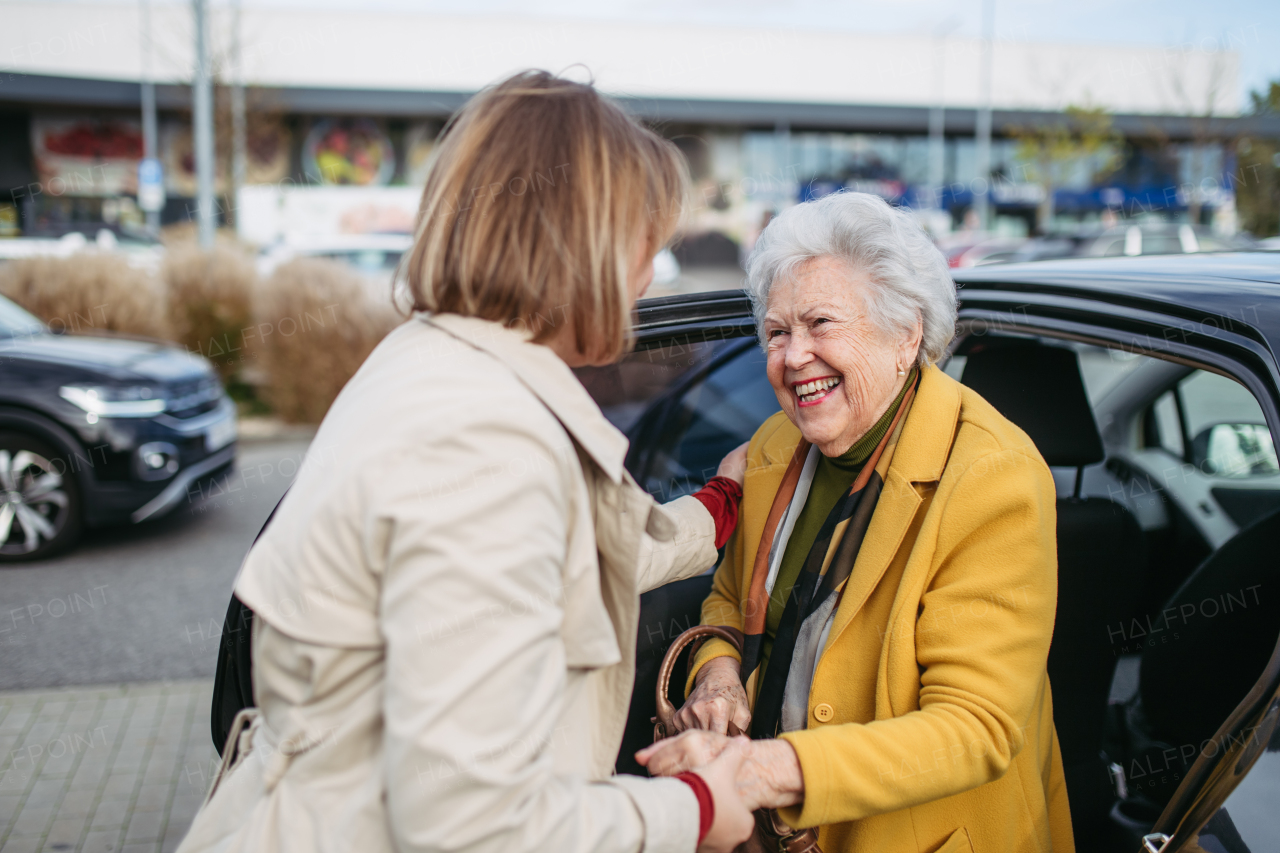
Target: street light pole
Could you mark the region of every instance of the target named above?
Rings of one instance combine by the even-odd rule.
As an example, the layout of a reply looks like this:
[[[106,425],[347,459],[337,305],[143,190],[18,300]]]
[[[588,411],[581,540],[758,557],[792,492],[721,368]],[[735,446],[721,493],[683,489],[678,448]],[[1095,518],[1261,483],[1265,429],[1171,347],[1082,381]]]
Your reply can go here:
[[[976,175],[974,185],[974,208],[981,230],[988,230],[991,224],[991,161],[992,111],[992,57],[994,33],[995,0],[982,0],[982,29],[980,63],[979,94],[980,101],[976,115],[975,132],[975,159]]]
[[[155,92],[151,68],[152,34],[150,0],[141,0],[142,30],[142,67],[141,96],[143,139],[143,157],[151,161],[157,157],[157,126]],[[160,227],[160,211],[147,204],[146,215],[146,229],[152,237],[158,236]]]
[[[236,220],[235,224],[238,228],[239,201],[238,192],[245,182],[246,162],[246,126],[244,80],[242,60],[241,33],[241,0],[233,0],[232,65],[231,105],[232,117],[232,178],[230,192],[230,206],[235,212]]]
[[[942,209],[942,190],[945,179],[945,78],[947,37],[959,25],[957,20],[949,20],[934,30],[935,41],[933,61],[934,67],[934,81],[933,104],[930,110],[928,120],[929,147],[928,168],[928,181],[932,197],[931,208]]]
[[[199,242],[202,248],[211,249],[214,244],[216,217],[213,188],[214,176],[214,148],[212,114],[212,98],[207,40],[207,15],[206,0],[193,0],[193,13],[195,21],[195,40],[196,64],[193,91],[193,117],[194,149],[197,177],[197,210]]]

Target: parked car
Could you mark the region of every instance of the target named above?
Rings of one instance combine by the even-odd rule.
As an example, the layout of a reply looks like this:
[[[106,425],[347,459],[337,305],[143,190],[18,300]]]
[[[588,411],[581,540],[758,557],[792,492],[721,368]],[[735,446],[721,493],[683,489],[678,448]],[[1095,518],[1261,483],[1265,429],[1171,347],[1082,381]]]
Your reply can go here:
[[[1225,237],[1214,234],[1208,229],[1184,223],[1130,223],[1107,228],[1080,246],[1077,254],[1088,257],[1100,257],[1198,253],[1250,248],[1247,236]]]
[[[0,562],[45,558],[72,546],[86,527],[136,523],[161,516],[200,495],[200,487],[231,467],[236,456],[236,410],[208,361],[168,343],[143,339],[58,335],[17,305],[0,296]]]
[[[35,236],[0,239],[0,263],[24,258],[41,257],[66,258],[81,252],[99,252],[120,253],[131,266],[155,272],[160,268],[164,258],[164,246],[157,241],[143,235],[104,227],[95,227],[86,231],[71,229],[57,236]]]
[[[1082,247],[1091,242],[1092,236],[1081,233],[1058,235],[1031,238],[1013,252],[999,259],[1003,263],[1019,263],[1046,260],[1053,260],[1080,255]]]
[[[944,249],[944,253],[951,268],[964,268],[987,264],[1007,262],[1025,243],[1025,239],[992,237],[959,242]]]
[[[411,248],[413,240],[410,234],[352,234],[294,238],[269,247],[258,257],[257,270],[261,276],[267,277],[281,264],[299,258],[326,258],[344,263],[358,273],[379,283],[389,281],[403,254]]]
[[[960,333],[944,370],[971,385],[1027,431],[1052,467],[1058,486],[1059,603],[1049,669],[1078,849],[1094,851],[1216,850],[1240,853],[1274,849],[1280,826],[1274,793],[1280,785],[1280,568],[1273,551],[1280,538],[1280,471],[1275,452],[1280,406],[1280,257],[1259,252],[1206,256],[1069,260],[957,270],[961,285]],[[578,371],[586,387],[631,440],[628,470],[661,501],[694,491],[713,475],[720,457],[747,438],[779,406],[766,378],[747,299],[738,291],[650,299],[640,304],[636,351],[615,365]],[[643,597],[635,692],[618,770],[641,773],[630,756],[650,739],[656,669],[671,639],[696,622],[711,579],[706,575],[656,590]]]

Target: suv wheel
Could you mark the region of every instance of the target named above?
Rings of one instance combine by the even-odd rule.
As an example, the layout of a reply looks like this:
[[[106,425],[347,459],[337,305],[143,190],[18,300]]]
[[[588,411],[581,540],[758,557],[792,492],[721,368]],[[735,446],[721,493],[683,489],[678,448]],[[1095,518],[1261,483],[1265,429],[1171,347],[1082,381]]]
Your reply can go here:
[[[69,547],[79,538],[82,528],[81,506],[79,486],[63,455],[47,444],[24,433],[0,432],[0,562],[38,559],[52,555]]]

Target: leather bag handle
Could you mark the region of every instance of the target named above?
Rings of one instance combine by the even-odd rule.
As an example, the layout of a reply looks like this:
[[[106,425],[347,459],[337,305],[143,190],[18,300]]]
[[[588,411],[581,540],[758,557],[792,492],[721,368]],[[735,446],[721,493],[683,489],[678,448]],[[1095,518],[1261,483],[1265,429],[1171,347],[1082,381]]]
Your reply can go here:
[[[654,742],[661,740],[673,733],[673,719],[677,710],[668,697],[669,682],[676,662],[681,652],[691,643],[715,637],[730,643],[741,655],[743,644],[742,636],[731,629],[716,626],[696,625],[681,633],[671,645],[664,656],[658,675],[656,687],[656,716],[653,720],[654,724]],[[740,734],[737,730],[729,734]]]
[[[669,681],[677,659],[683,650],[692,643],[715,637],[729,643],[741,654],[744,642],[742,634],[734,629],[707,625],[697,625],[681,633],[667,650],[660,667],[656,688],[656,715],[654,719],[654,742],[664,739],[672,732],[675,708],[668,698]],[[792,830],[773,809],[763,809],[756,812],[756,830],[751,840],[738,847],[735,853],[755,853],[759,851],[786,853],[821,853],[816,829]],[[742,734],[731,721],[728,726],[729,735]]]

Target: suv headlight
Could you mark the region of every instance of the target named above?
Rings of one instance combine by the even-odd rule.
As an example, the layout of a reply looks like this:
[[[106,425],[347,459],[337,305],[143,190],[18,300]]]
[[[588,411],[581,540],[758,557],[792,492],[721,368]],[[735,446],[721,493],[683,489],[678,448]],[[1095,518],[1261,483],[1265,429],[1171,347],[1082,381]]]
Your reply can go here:
[[[165,411],[167,402],[161,392],[148,385],[128,386],[90,386],[69,385],[60,387],[60,396],[92,415],[104,417],[148,417],[160,414]]]

